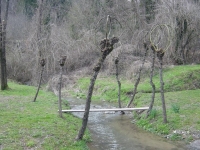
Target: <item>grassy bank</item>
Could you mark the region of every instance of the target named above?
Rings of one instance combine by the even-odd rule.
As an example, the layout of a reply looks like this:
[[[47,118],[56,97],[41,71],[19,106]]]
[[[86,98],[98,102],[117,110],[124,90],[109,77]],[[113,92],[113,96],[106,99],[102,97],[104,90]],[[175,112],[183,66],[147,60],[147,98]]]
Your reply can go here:
[[[159,81],[159,75],[155,73],[153,80],[156,86],[156,94],[154,107],[148,119],[144,113],[139,116],[135,115],[135,120],[132,122],[143,128],[151,132],[162,135],[171,139],[172,140],[177,140],[186,139],[186,141],[190,141],[196,139],[200,133],[200,123],[199,119],[200,109],[199,110],[200,102],[200,65],[193,65],[189,66],[176,66],[164,69],[165,94],[165,98],[167,110],[168,122],[167,124],[163,124],[160,94],[159,91],[160,86]],[[103,78],[99,77],[96,82],[94,90],[94,95],[92,98],[93,101],[100,101],[104,100],[112,102],[116,105],[118,97],[117,96],[118,88],[117,83],[115,77]],[[134,105],[138,107],[141,106],[149,106],[151,99],[151,87],[149,83],[149,78],[147,77],[142,79],[138,87],[138,93],[137,93],[134,101]],[[121,99],[125,107],[130,99],[130,96],[133,90],[134,85],[134,81],[129,81],[121,79],[122,86],[121,91],[122,95]],[[82,78],[77,82],[76,89],[74,96],[85,98],[87,91],[88,86],[90,81],[88,77],[86,78]]]
[[[89,139],[89,135],[88,130],[83,141],[75,142],[75,138],[81,125],[81,120],[69,114],[64,114],[64,119],[59,118],[57,112],[58,108],[57,103],[58,98],[54,95],[52,93],[41,90],[39,93],[38,98],[36,102],[32,102],[36,91],[35,87],[20,85],[13,82],[9,82],[9,90],[4,91],[0,91],[0,149],[9,150],[18,149],[16,150],[31,149],[46,150],[50,149],[69,150],[86,150],[87,148],[86,143]]]

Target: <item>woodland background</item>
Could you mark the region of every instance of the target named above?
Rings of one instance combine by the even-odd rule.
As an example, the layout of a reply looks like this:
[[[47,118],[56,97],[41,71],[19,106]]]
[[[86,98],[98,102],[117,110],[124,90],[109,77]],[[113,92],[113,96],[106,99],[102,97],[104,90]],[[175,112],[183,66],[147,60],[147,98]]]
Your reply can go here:
[[[200,4],[199,0],[182,0],[180,1],[174,0],[86,0],[10,0],[9,10],[8,14],[6,48],[7,66],[7,74],[9,78],[25,84],[36,85],[38,81],[38,75],[40,71],[40,67],[39,62],[41,58],[46,58],[46,64],[42,82],[46,83],[53,78],[59,73],[59,62],[60,56],[66,55],[66,64],[64,67],[64,75],[83,76],[90,74],[94,65],[101,54],[99,43],[106,33],[105,22],[107,15],[111,16],[110,37],[114,36],[119,37],[120,42],[116,44],[116,48],[104,63],[102,70],[103,75],[111,75],[115,74],[115,68],[114,63],[115,57],[119,56],[119,70],[121,75],[128,79],[132,79],[136,73],[142,61],[144,54],[143,41],[148,41],[148,32],[151,31],[152,27],[158,24],[165,24],[169,27],[170,35],[164,34],[162,38],[169,37],[171,43],[169,48],[165,54],[164,61],[164,65],[183,65],[195,63],[196,64],[200,63],[200,33]],[[145,64],[146,71],[150,68],[151,58],[151,51],[149,51]],[[6,2],[2,0],[2,14],[4,14]]]

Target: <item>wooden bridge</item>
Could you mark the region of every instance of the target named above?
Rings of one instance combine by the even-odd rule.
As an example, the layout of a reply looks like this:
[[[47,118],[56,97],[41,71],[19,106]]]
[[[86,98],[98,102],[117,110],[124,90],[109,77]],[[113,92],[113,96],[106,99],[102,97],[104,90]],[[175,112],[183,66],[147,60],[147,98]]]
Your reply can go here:
[[[147,110],[150,108],[148,107],[141,107],[137,108],[116,108],[102,109],[90,109],[90,112],[99,112],[114,111],[132,111],[143,110]],[[76,109],[71,109],[69,110],[62,110],[62,112],[85,112],[85,110],[84,109],[80,109],[74,110]]]

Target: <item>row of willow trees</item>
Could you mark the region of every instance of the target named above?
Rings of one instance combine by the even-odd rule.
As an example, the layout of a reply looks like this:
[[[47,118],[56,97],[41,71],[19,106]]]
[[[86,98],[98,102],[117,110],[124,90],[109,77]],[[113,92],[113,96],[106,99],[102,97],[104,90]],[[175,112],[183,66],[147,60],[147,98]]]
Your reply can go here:
[[[169,26],[163,24],[161,25],[157,25],[153,27],[152,28],[148,33],[147,35],[149,38],[146,42],[146,37],[144,37],[143,42],[144,49],[145,53],[141,64],[138,72],[138,76],[135,82],[132,96],[126,107],[130,107],[134,100],[137,92],[137,88],[140,81],[142,71],[147,55],[148,51],[151,49],[153,54],[152,57],[151,69],[150,78],[150,83],[152,87],[152,99],[149,105],[150,105],[148,110],[147,111],[147,117],[148,117],[152,109],[154,104],[155,92],[155,83],[154,85],[153,80],[155,65],[155,57],[157,56],[159,63],[160,88],[163,116],[163,123],[167,123],[167,115],[165,101],[164,91],[163,70],[163,58],[170,45],[170,33]],[[86,129],[89,116],[91,100],[95,83],[96,79],[101,68],[106,58],[114,49],[114,44],[115,44],[119,42],[119,38],[118,37],[114,37],[110,38],[106,36],[110,34],[108,34],[108,30],[107,30],[105,38],[100,42],[100,46],[101,54],[99,60],[93,69],[93,74],[90,80],[90,84],[88,90],[86,101],[84,114],[82,120],[82,125],[76,138],[76,140],[81,140],[83,137],[84,133]],[[121,108],[120,94],[121,90],[121,82],[119,81],[118,74],[119,73],[118,68],[119,58],[117,57],[115,58],[116,72],[116,77],[118,85],[118,100],[119,108]],[[108,20],[109,20],[110,16],[108,15],[106,23],[106,29],[108,29]],[[123,110],[120,114],[124,114]],[[111,29],[111,27],[109,31],[110,33]]]
[[[1,84],[2,90],[7,89],[7,77],[26,83],[35,84],[37,80],[36,76],[40,67],[44,65],[40,60],[45,60],[44,77],[46,82],[54,75],[58,73],[59,69],[56,64],[58,59],[62,54],[67,55],[65,59],[67,64],[64,69],[65,73],[69,73],[84,68],[90,68],[92,65],[93,73],[88,92],[82,127],[76,139],[82,139],[87,124],[93,88],[98,74],[106,58],[113,50],[115,45],[119,44],[122,48],[128,44],[132,46],[131,53],[133,57],[142,55],[145,62],[146,52],[142,54],[141,50],[143,45],[140,40],[149,37],[149,44],[146,43],[145,50],[153,49],[153,63],[157,54],[158,58],[161,88],[161,95],[163,110],[163,122],[167,122],[162,75],[162,66],[163,62],[170,64],[178,64],[199,63],[199,49],[200,15],[199,13],[200,5],[198,0],[182,0],[182,1],[168,0],[81,0],[9,0],[4,1],[0,0],[0,26],[1,78]],[[140,75],[136,81],[134,90],[136,93],[140,79]],[[128,107],[134,101],[134,94],[127,106]],[[127,67],[123,67],[125,73],[131,69]],[[107,17],[107,23],[103,22],[102,19]],[[93,66],[93,61],[97,61],[97,65]],[[153,108],[153,98],[150,107]],[[171,43],[168,47],[169,36]],[[101,41],[100,47],[97,41]],[[152,89],[154,85],[151,79]],[[153,75],[153,64],[151,72]]]

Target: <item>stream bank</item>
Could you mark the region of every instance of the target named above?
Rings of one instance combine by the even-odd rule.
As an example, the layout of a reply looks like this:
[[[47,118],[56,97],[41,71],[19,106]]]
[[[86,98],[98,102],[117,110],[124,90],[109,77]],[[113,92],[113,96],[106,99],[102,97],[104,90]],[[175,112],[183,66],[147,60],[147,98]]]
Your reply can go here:
[[[119,112],[90,112],[88,124],[89,129],[91,134],[92,142],[88,143],[89,150],[108,150],[106,149],[113,150],[199,150],[188,146],[181,142],[180,143],[176,142],[169,141],[166,139],[162,138],[140,129],[131,123],[132,116],[131,112],[121,116]],[[85,105],[85,100],[74,98],[69,97],[65,99],[69,102],[72,109],[84,109]],[[113,108],[104,102],[100,104],[96,103],[91,105],[91,108],[97,108],[95,109],[106,108]],[[83,113],[78,112],[75,112],[72,114],[78,117],[82,119]]]

